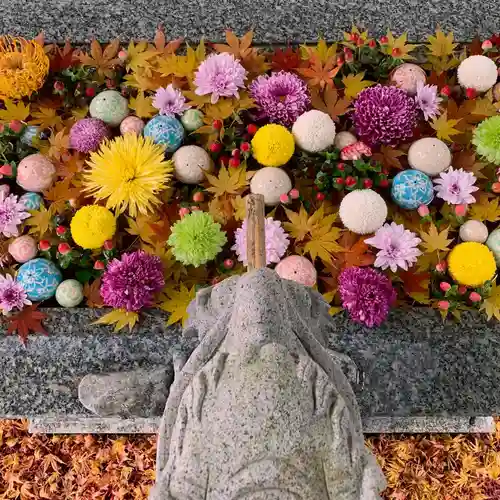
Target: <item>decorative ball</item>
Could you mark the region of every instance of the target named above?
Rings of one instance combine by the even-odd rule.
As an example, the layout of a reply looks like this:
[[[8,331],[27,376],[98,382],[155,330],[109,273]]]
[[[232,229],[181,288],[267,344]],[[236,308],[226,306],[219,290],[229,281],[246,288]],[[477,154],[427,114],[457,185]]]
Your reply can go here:
[[[16,278],[17,282],[22,286],[30,300],[35,301],[40,301],[49,299],[53,297],[59,284],[62,280],[62,275],[60,270],[53,262],[43,258],[35,258],[21,265]]]
[[[137,135],[142,134],[145,124],[143,120],[136,116],[131,115],[126,117],[120,124],[120,133],[123,135],[127,133],[133,133]]]
[[[311,261],[304,257],[296,255],[292,255],[281,260],[274,269],[281,278],[295,281],[304,285],[311,287],[315,285],[317,281],[317,271]]]
[[[180,181],[186,184],[199,184],[204,180],[205,176],[204,171],[211,171],[212,164],[209,154],[202,148],[195,145],[181,146],[173,155],[172,160],[174,162],[175,172],[175,177]]]
[[[172,116],[157,115],[150,120],[145,127],[143,133],[145,137],[150,137],[154,143],[164,145],[168,152],[174,152],[180,147],[184,139],[185,131],[180,121]]]
[[[433,185],[431,179],[424,173],[418,170],[404,170],[396,175],[393,180],[391,192],[392,197],[399,207],[412,210],[416,209],[421,205],[428,205],[432,200],[434,196]]]
[[[16,238],[9,244],[8,250],[11,255],[16,261],[20,263],[24,263],[32,259],[36,256],[38,252],[37,245],[36,241],[31,236],[27,235],[23,235]]]
[[[433,137],[426,137],[413,142],[408,152],[408,162],[411,167],[424,173],[430,176],[436,176],[445,170],[451,165],[452,157],[448,146],[442,141]]]
[[[112,239],[116,231],[116,221],[115,217],[111,211],[104,207],[96,205],[88,205],[79,209],[72,218],[70,226],[71,231],[71,235],[76,244],[85,249],[96,249],[102,247],[105,241]]]
[[[45,156],[41,154],[33,154],[24,158],[18,165],[17,176],[16,183],[28,191],[39,192],[43,191],[51,187],[55,177],[56,170],[52,162]]]
[[[356,234],[369,234],[374,232],[381,227],[385,223],[388,212],[387,206],[385,200],[376,192],[369,189],[357,190],[348,193],[341,202],[339,210],[339,215],[345,227]]]
[[[483,55],[473,55],[463,60],[460,64],[457,71],[457,76],[459,84],[464,88],[471,88],[478,92],[485,92],[495,85],[498,76],[496,64],[493,60]]]
[[[111,132],[105,122],[96,118],[85,118],[76,122],[70,130],[70,147],[83,153],[87,153],[97,151],[102,141],[111,136]]]
[[[316,153],[327,149],[334,144],[336,130],[335,129],[335,123],[329,115],[319,110],[310,110],[299,116],[292,127],[292,131],[296,144],[304,151],[312,153]]]
[[[352,133],[348,131],[342,131],[340,132],[339,132],[335,135],[334,144],[335,147],[340,150],[357,142],[358,142],[356,136]]]
[[[268,124],[258,129],[253,138],[251,143],[252,147],[252,155],[260,164],[269,167],[279,167],[284,165],[289,161],[293,154],[295,149],[295,144],[293,136],[284,126],[276,124]]]
[[[84,297],[83,291],[83,287],[81,283],[74,279],[68,279],[61,282],[57,288],[55,295],[56,300],[60,306],[69,308],[70,307],[75,307],[81,303]]]
[[[494,230],[490,233],[486,242],[486,246],[493,252],[497,265],[500,266],[500,228]]]
[[[203,114],[200,110],[194,109],[189,109],[184,112],[181,118],[181,122],[185,129],[190,132],[194,131],[204,125],[203,118]]]
[[[286,172],[281,169],[273,167],[266,167],[258,170],[251,179],[250,186],[251,194],[263,194],[265,204],[269,206],[273,206],[280,203],[280,196],[287,193],[291,190],[292,186],[290,178]]]
[[[459,234],[461,240],[474,242],[483,243],[488,239],[488,230],[486,226],[483,222],[476,220],[468,220],[460,227]]]
[[[417,91],[417,84],[419,83],[426,84],[426,73],[420,66],[410,63],[404,63],[393,70],[390,76],[390,82],[399,88],[405,91],[412,96],[416,95]]]
[[[448,256],[448,266],[450,274],[456,282],[462,285],[470,286],[474,287],[483,285],[487,281],[492,279],[496,272],[496,264],[494,256],[492,252],[486,245],[476,242],[466,242],[458,244],[454,247]]]
[[[25,207],[28,210],[39,210],[42,205],[43,201],[43,197],[37,193],[33,192],[27,192],[20,197],[19,200]]]
[[[38,137],[39,127],[35,126],[27,126],[23,131],[20,138],[21,143],[28,146],[33,146],[33,140]]]
[[[101,120],[112,127],[116,127],[129,115],[128,101],[117,90],[106,90],[96,95],[92,100],[90,104],[89,111],[92,118],[96,118]]]

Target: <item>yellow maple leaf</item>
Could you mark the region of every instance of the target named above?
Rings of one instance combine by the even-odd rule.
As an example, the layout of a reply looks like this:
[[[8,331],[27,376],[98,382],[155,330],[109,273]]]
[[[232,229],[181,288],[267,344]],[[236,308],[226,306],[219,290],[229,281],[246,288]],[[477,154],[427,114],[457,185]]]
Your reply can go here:
[[[153,229],[150,224],[152,222],[156,222],[150,216],[142,214],[138,214],[135,218],[127,217],[129,227],[125,229],[129,234],[137,236],[143,241],[150,244],[153,244],[153,240],[155,233]]]
[[[60,160],[62,155],[64,155],[70,148],[70,138],[69,134],[66,134],[66,130],[62,128],[59,132],[51,134],[48,141],[48,148],[41,148],[40,151],[41,152],[56,160]]]
[[[230,198],[230,196],[213,197],[209,203],[209,212],[213,217],[215,221],[223,225],[227,224],[234,216],[234,208]]]
[[[167,324],[168,325],[181,321],[183,327],[184,326],[188,318],[187,308],[196,295],[196,292],[194,284],[189,290],[185,285],[181,283],[178,290],[174,289],[168,289],[164,291],[168,298],[160,304],[160,308],[170,314]]]
[[[152,102],[152,98],[149,96],[145,96],[144,92],[140,91],[137,96],[130,99],[129,104],[129,108],[135,111],[135,115],[141,118],[149,118],[157,114],[158,110],[153,106]]]
[[[210,118],[210,123],[215,120],[219,120],[223,121],[231,116],[235,110],[235,106],[237,101],[233,101],[232,99],[219,99],[216,104],[207,104],[204,110],[206,117]]]
[[[359,93],[364,89],[374,84],[374,82],[366,80],[363,80],[365,72],[361,72],[355,75],[350,74],[343,77],[342,81],[345,87],[344,94],[346,98],[356,98]]]
[[[423,241],[420,245],[423,247],[425,253],[431,253],[441,251],[446,252],[449,250],[449,246],[453,240],[452,239],[448,239],[449,227],[446,228],[439,232],[433,222],[430,227],[428,232],[420,231],[420,235]]]
[[[446,36],[439,26],[436,30],[435,35],[431,35],[427,37],[427,43],[428,41],[427,49],[433,56],[438,57],[445,57],[451,55],[453,51],[457,45],[454,41],[454,37],[453,32],[449,32]]]
[[[14,120],[25,121],[30,113],[30,104],[24,104],[23,101],[19,101],[16,103],[9,99],[4,101],[5,109],[0,109],[0,120],[7,122]]]
[[[470,217],[476,220],[483,221],[496,222],[500,220],[500,214],[499,199],[495,197],[494,199],[489,200],[487,195],[483,194],[484,195],[480,195],[478,202],[471,205],[471,210]]]
[[[331,227],[331,225],[325,225],[311,232],[311,240],[306,243],[304,249],[305,253],[309,253],[313,262],[318,256],[324,263],[331,263],[334,253],[342,251],[343,249],[336,241],[339,237],[341,233],[341,228]]]
[[[207,187],[207,191],[214,193],[215,196],[222,196],[226,194],[234,194],[232,195],[241,194],[248,184],[246,168],[242,167],[235,169],[231,168],[230,172],[227,168],[223,167],[219,171],[218,176],[205,172],[206,177],[212,187]]]
[[[71,178],[64,179],[64,180],[57,182],[49,189],[43,192],[44,198],[51,202],[48,210],[51,215],[55,215],[57,213],[61,213],[65,210],[68,200],[78,198],[81,192],[80,188],[70,187]]]
[[[31,217],[26,220],[26,224],[30,227],[29,233],[39,235],[40,239],[47,233],[51,220],[52,216],[50,212],[42,204],[39,211],[30,211]]]
[[[301,58],[305,60],[310,58],[314,54],[319,60],[323,64],[327,62],[330,58],[336,56],[337,48],[337,44],[335,43],[329,46],[326,42],[324,38],[320,38],[316,46],[300,45],[300,52]]]
[[[455,128],[453,127],[461,121],[461,119],[448,119],[447,115],[447,111],[446,111],[438,117],[440,118],[434,118],[430,125],[436,132],[437,138],[449,142],[453,142],[452,136],[463,133]]]
[[[91,324],[97,324],[114,325],[114,331],[116,332],[128,326],[130,331],[132,330],[134,326],[137,322],[139,318],[139,313],[131,311],[127,311],[124,309],[114,309],[114,310],[104,315],[97,320]]]
[[[495,283],[493,283],[489,297],[485,298],[483,302],[480,307],[480,311],[484,311],[489,321],[493,317],[500,321],[500,287]]]
[[[409,53],[419,46],[417,45],[405,43],[407,42],[407,33],[403,33],[400,37],[396,38],[394,36],[390,30],[388,30],[387,35],[388,41],[383,50],[386,54],[391,55],[398,59],[407,60],[411,60],[415,58],[409,54]],[[397,54],[394,52],[397,51]]]
[[[57,113],[57,109],[53,108],[45,107],[40,107],[39,110],[32,113],[32,119],[28,122],[32,125],[37,125],[43,128],[54,128],[57,130],[63,127],[62,118]]]
[[[234,214],[234,218],[237,220],[244,220],[246,216],[246,201],[244,197],[238,196],[236,196],[231,199],[232,206],[233,204]]]
[[[76,120],[80,120],[85,118],[88,114],[89,106],[87,105],[79,108],[72,108],[71,110],[71,114]]]
[[[148,77],[151,73],[151,65],[150,60],[157,56],[158,52],[153,48],[149,48],[149,45],[147,41],[143,41],[136,44],[131,40],[127,49],[127,62],[126,67],[127,71],[136,72],[142,69]]]
[[[290,222],[283,222],[283,226],[286,231],[292,236],[292,238],[299,242],[304,240],[310,230],[309,223],[309,215],[302,204],[298,213],[297,213],[285,208],[286,214]]]

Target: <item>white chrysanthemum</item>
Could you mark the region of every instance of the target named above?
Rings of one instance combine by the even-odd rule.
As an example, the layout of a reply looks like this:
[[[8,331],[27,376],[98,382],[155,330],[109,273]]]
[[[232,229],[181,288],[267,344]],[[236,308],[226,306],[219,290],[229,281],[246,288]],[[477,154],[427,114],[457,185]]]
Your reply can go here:
[[[312,153],[316,153],[325,150],[334,144],[336,130],[334,122],[328,114],[318,110],[310,110],[299,116],[292,127],[292,131],[296,144],[304,151]]]
[[[339,215],[345,227],[354,233],[363,235],[373,233],[385,223],[388,211],[386,203],[382,197],[376,192],[367,188],[366,190],[355,190],[346,195],[340,204]]]
[[[194,145],[189,145],[187,146],[183,146],[176,151],[173,156],[172,159],[174,163],[176,179],[186,184],[197,184],[202,182],[205,177],[205,171],[211,171],[211,159],[207,152],[201,147]]]
[[[493,60],[483,55],[473,55],[462,61],[458,68],[457,73],[458,81],[463,88],[471,88],[479,92],[485,92],[494,86],[497,80],[498,75],[497,70],[497,66]]]

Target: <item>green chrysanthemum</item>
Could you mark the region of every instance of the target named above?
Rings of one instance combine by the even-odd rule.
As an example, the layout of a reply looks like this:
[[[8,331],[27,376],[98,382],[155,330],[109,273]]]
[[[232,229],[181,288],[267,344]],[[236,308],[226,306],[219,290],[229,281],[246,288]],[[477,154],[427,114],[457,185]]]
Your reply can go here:
[[[485,158],[490,162],[496,164],[500,164],[500,116],[494,116],[482,121],[477,127],[474,132],[472,142],[476,147],[478,154]]]
[[[192,265],[196,267],[214,259],[227,241],[225,232],[221,231],[221,225],[215,222],[210,214],[200,211],[197,211],[185,216],[172,227],[172,232],[168,240],[168,244],[172,247],[173,253],[176,259],[186,265]]]

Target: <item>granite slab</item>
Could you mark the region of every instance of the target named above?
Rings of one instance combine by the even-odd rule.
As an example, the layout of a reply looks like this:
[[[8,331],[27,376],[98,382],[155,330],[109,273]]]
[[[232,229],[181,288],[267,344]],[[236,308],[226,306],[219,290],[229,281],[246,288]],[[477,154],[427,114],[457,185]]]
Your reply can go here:
[[[353,24],[364,26],[376,36],[380,36],[389,27],[398,34],[408,30],[410,40],[423,40],[439,24],[446,30],[454,30],[457,39],[465,41],[477,35],[487,37],[500,28],[500,11],[495,0],[441,0],[422,2],[411,0],[402,0],[396,4],[390,0],[381,0],[374,2],[367,0],[255,0],[251,2],[224,0],[217,2],[206,0],[191,1],[155,0],[123,0],[117,3],[105,0],[0,0],[0,32],[26,36],[33,36],[43,29],[49,41],[63,41],[67,36],[74,42],[86,42],[95,37],[105,41],[118,36],[124,40],[139,38],[151,38],[158,24],[163,22],[170,37],[186,37],[192,40],[198,40],[202,37],[215,41],[222,40],[224,29],[231,28],[240,34],[255,26],[256,41],[262,43],[283,43],[289,41],[313,41],[321,33],[328,39],[342,39],[342,32]]]

